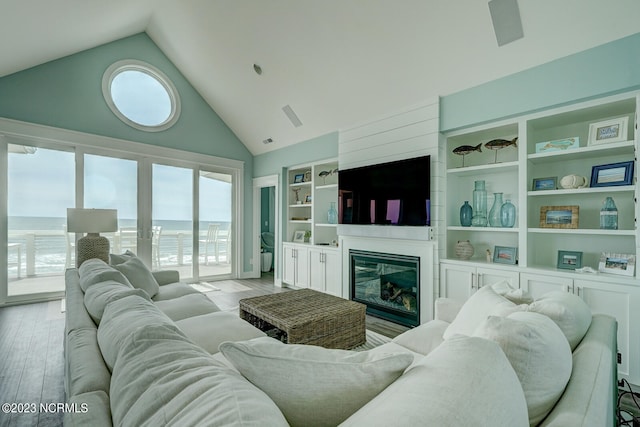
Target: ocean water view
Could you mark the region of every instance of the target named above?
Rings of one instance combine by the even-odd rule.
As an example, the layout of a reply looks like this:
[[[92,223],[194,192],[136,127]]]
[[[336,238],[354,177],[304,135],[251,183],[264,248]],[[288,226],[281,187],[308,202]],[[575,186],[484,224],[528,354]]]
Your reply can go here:
[[[44,275],[63,274],[67,266],[75,266],[74,233],[66,233],[66,217],[34,217],[8,216],[8,223],[8,276],[10,280],[29,275]],[[157,220],[152,225],[161,227],[158,243],[160,266],[167,267],[191,264],[193,259],[193,235],[192,221]],[[219,224],[219,230],[229,230],[231,223],[222,221],[205,221],[200,223],[198,240],[205,240],[209,224]],[[118,233],[100,233],[109,239],[112,252],[124,252],[127,248],[119,246]],[[118,219],[119,230],[136,228],[136,219]],[[205,242],[201,242],[199,246],[200,262],[204,263]],[[226,262],[226,242],[221,249]]]

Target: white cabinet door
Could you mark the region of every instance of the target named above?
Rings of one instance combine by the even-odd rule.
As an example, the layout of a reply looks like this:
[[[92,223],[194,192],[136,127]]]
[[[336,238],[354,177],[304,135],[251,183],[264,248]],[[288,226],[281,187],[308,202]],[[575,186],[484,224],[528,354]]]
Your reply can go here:
[[[308,269],[309,261],[309,249],[295,245],[283,244],[283,282],[298,287],[308,287],[309,279],[309,273]]]
[[[321,292],[325,292],[325,272],[324,253],[322,249],[316,248],[310,248],[309,251],[309,286],[310,288]]]
[[[309,248],[297,247],[295,252],[296,264],[296,281],[295,286],[304,288],[309,287]]]
[[[626,286],[576,279],[574,283],[574,292],[580,296],[589,306],[593,314],[600,313],[615,317],[618,323],[617,341],[618,347],[618,374],[625,376],[634,384],[638,384],[640,377],[640,342],[638,338],[637,327],[640,323],[640,313],[637,309],[640,305],[639,291]]]
[[[296,271],[295,258],[295,247],[288,245],[283,244],[283,282],[291,285],[295,285],[295,275]]]
[[[458,265],[441,263],[440,274],[440,297],[451,298],[463,301],[467,300],[476,289],[475,278],[476,268],[471,266]]]
[[[341,253],[337,250],[325,250],[324,253],[325,279],[325,292],[339,297],[343,297],[342,280],[342,271],[341,262],[342,264]]]
[[[480,287],[487,285],[491,285],[503,280],[507,280],[510,286],[515,289],[519,289],[519,273],[516,271],[512,271],[479,267],[478,267],[476,272],[477,276],[477,282]]]
[[[549,292],[558,290],[568,292],[573,292],[573,280],[569,278],[538,274],[522,273],[520,276],[520,287],[531,295],[535,299],[536,299]]]

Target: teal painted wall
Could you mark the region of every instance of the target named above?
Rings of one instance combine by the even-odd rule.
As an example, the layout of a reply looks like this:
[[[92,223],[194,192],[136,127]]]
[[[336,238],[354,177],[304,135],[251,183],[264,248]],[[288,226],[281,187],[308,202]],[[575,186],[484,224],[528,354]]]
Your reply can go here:
[[[256,156],[254,159],[254,177],[258,177],[281,174],[283,168],[338,157],[338,131],[301,142],[297,144]]]
[[[442,97],[440,107],[440,130],[443,132],[554,107],[640,88],[640,32],[631,36],[550,62],[485,84]]]
[[[53,61],[7,76],[0,78],[0,117],[72,130],[237,160],[245,161],[244,211],[242,215],[245,235],[243,261],[239,265],[240,271],[250,271],[249,259],[252,251],[252,188],[253,156],[213,110],[208,105],[171,62],[145,33],[136,35]],[[113,63],[123,59],[136,59],[152,64],[166,74],[174,83],[180,95],[182,110],[180,118],[175,125],[166,131],[149,133],[132,128],[120,121],[109,109],[102,95],[101,83],[104,71]]]

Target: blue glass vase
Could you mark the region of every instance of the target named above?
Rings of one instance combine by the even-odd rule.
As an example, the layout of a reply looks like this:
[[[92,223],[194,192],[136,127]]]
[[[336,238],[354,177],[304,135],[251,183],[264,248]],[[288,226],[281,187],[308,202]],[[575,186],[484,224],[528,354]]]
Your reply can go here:
[[[474,182],[473,201],[473,209],[472,226],[481,227],[487,227],[487,194],[485,188],[485,180],[479,180]]]
[[[470,206],[468,201],[464,201],[464,204],[461,206],[460,211],[460,222],[461,226],[468,227],[470,227],[472,223],[473,211],[472,207]]]
[[[489,226],[494,227],[502,227],[501,216],[501,208],[503,204],[503,193],[494,193],[494,202],[490,211],[488,219]]]
[[[507,199],[501,208],[500,215],[501,213],[501,226],[510,228],[514,227],[516,218],[516,209],[509,199]]]
[[[337,224],[338,222],[338,214],[335,206],[335,202],[330,202],[330,207],[328,211],[328,223],[331,224]]]
[[[612,197],[606,197],[602,208],[600,212],[600,228],[603,229],[615,230],[618,229],[618,211]]]

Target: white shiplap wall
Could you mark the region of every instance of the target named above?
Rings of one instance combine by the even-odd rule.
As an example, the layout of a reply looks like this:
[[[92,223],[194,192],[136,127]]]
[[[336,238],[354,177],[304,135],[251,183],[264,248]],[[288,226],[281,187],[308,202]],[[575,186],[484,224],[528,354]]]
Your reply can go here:
[[[434,98],[413,106],[339,131],[339,168],[343,170],[363,166],[429,155],[431,156],[431,214],[435,237],[434,264],[434,298],[439,295],[439,247],[438,242],[441,238],[444,199],[442,191],[444,169],[441,159],[445,158],[441,153],[439,148],[442,137],[439,131],[439,98]]]

